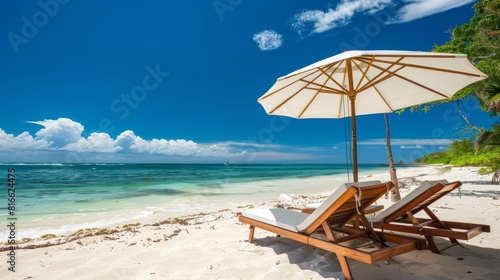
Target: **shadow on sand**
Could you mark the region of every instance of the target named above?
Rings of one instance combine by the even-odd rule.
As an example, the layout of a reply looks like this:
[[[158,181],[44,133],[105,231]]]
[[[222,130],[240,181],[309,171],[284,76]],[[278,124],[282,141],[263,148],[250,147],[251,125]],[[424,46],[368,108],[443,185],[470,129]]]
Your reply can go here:
[[[446,249],[450,243],[447,239],[435,238],[436,243],[439,248],[445,250],[440,254],[435,254],[428,250],[414,251],[392,258],[385,262],[378,262],[371,265],[349,259],[349,263],[354,277],[358,279],[486,279],[500,279],[500,249],[488,248],[488,244],[484,244],[484,247],[470,245],[465,242],[460,242],[461,246],[453,246]],[[269,236],[253,240],[256,246],[271,248],[277,255],[286,254],[291,264],[295,264],[304,270],[316,271],[321,277],[332,279],[338,278],[343,280],[343,275],[336,254],[282,237]],[[478,235],[477,239],[483,239]]]

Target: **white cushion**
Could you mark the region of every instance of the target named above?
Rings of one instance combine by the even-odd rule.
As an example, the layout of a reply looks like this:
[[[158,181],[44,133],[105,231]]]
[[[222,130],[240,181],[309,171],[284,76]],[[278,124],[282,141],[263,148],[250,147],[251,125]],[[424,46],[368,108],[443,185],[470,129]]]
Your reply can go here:
[[[295,232],[304,232],[313,223],[351,186],[355,186],[359,187],[375,185],[382,183],[379,181],[371,181],[367,182],[355,182],[342,184],[322,203],[318,206],[316,210],[309,214],[291,210],[280,208],[251,210],[242,212],[242,216],[258,221]]]
[[[420,195],[435,185],[439,183],[448,184],[448,180],[437,180],[433,181],[426,181],[422,182],[420,186],[387,208],[375,216],[374,221],[382,221],[390,215],[396,211],[400,209]]]
[[[319,218],[321,214],[325,212],[349,187],[353,186],[360,187],[376,185],[382,183],[379,181],[369,181],[365,182],[355,182],[345,183],[338,187],[338,189],[331,195],[315,210],[311,213],[307,219],[306,219],[300,224],[296,227],[302,232],[305,231],[309,226]]]
[[[350,186],[362,187],[366,186],[370,186],[383,183],[379,180],[372,180],[374,181],[356,182],[349,182],[342,185],[343,186],[347,185]],[[310,208],[315,209],[319,207],[322,203],[312,203],[306,205],[306,208]]]
[[[268,224],[272,225],[295,232],[299,232],[297,226],[306,219],[309,215],[305,213],[300,212],[281,208],[274,208],[272,209],[263,209],[251,210],[242,212],[242,216]]]

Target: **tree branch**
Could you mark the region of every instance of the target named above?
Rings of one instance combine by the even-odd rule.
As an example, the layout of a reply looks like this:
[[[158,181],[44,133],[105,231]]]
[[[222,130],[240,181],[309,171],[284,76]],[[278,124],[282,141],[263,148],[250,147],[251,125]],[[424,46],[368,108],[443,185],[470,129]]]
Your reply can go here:
[[[472,124],[465,115],[462,111],[460,105],[460,100],[456,100],[457,102],[457,107],[458,111],[463,118],[467,123],[470,126],[479,132],[482,133],[484,132],[484,129],[478,127]]]

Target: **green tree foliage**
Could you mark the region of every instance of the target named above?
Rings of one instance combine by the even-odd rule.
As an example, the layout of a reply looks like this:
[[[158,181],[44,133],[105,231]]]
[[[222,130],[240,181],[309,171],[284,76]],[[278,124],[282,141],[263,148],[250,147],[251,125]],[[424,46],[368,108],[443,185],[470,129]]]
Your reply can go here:
[[[409,111],[422,111],[426,112],[439,104],[462,99],[471,95],[476,96],[485,111],[490,111],[492,115],[500,116],[499,110],[498,106],[494,107],[488,106],[492,104],[488,97],[490,96],[487,92],[491,90],[489,84],[494,83],[499,83],[500,79],[498,74],[500,62],[500,0],[483,0],[477,2],[473,7],[475,13],[469,22],[460,26],[455,26],[451,31],[451,39],[442,45],[432,47],[434,52],[453,53],[459,53],[466,54],[473,64],[480,70],[489,76],[487,79],[470,85],[462,89],[448,99],[411,107]],[[401,113],[406,110],[402,109],[397,112]],[[498,101],[494,104],[499,105]]]
[[[473,142],[471,139],[464,139],[452,142],[449,149],[445,151],[431,154],[417,160],[419,162],[430,164],[451,164],[457,166],[489,166],[489,173],[500,168],[500,146],[490,149],[482,149],[478,151],[475,150]]]
[[[461,155],[468,154],[472,154],[475,152],[473,142],[469,139],[465,139],[457,141],[453,141],[450,146],[450,150],[453,155],[457,157]]]
[[[476,141],[476,150],[491,150],[496,148],[500,148],[500,124],[495,124],[492,129],[493,130],[484,132]]]
[[[495,75],[489,76],[490,80],[478,93],[478,97],[482,105],[486,110],[490,111],[492,116],[500,116],[500,66],[498,66]]]
[[[436,52],[459,53],[465,53],[475,66],[490,77],[484,81],[473,84],[463,89],[453,96],[452,99],[460,99],[477,91],[481,91],[487,84],[493,80],[497,70],[497,68],[500,63],[500,0],[483,0],[477,2],[473,7],[475,13],[470,22],[454,28],[452,32],[452,39],[441,46],[435,46],[432,50]]]
[[[438,52],[466,54],[473,64],[480,70],[489,76],[487,79],[464,88],[445,102],[462,99],[472,94],[477,97],[483,109],[490,112],[491,117],[500,117],[500,0],[482,0],[473,5],[475,13],[470,22],[454,28],[451,32],[452,36],[451,40],[440,46],[434,46],[433,51]],[[474,143],[469,139],[452,142],[449,150],[429,155],[418,160],[427,163],[447,163],[460,166],[466,165],[489,166],[491,172],[500,168],[500,124],[496,124],[490,131],[476,128],[480,134]],[[420,110],[428,110],[431,106],[440,102],[423,105]],[[475,126],[468,122],[471,127]]]

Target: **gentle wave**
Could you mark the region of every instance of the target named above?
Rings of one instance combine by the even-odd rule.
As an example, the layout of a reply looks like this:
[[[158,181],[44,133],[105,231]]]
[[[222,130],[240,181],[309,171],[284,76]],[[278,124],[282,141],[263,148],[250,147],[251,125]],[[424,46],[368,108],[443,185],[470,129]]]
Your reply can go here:
[[[102,218],[106,213],[162,205],[169,201],[174,201],[177,208],[170,210],[185,212],[203,210],[207,206],[212,206],[217,199],[247,198],[255,194],[269,193],[274,195],[281,188],[287,189],[286,185],[276,184],[281,180],[297,179],[346,174],[346,165],[325,164],[269,165],[264,164],[234,165],[226,166],[222,164],[68,164],[58,163],[6,163],[0,165],[15,166],[16,172],[16,214],[25,221],[24,226],[31,227],[20,229],[21,233],[28,237],[50,229],[56,233],[65,232],[83,227],[93,227],[106,226],[121,219],[116,217],[108,220]],[[56,220],[62,217],[86,217],[88,221],[72,224],[69,219],[67,224],[58,224]],[[376,165],[360,165],[360,171],[378,173],[387,168]],[[0,209],[0,217],[4,217],[7,210],[3,205]],[[36,225],[45,221],[46,225],[40,227]],[[146,216],[153,210],[145,210]],[[130,214],[126,219],[130,219],[134,216]]]

